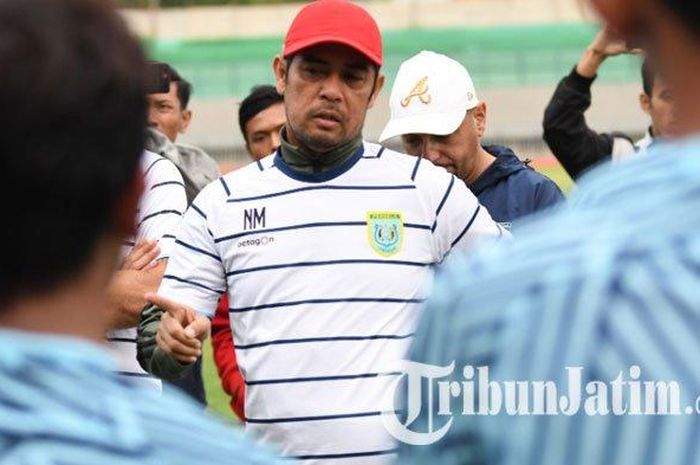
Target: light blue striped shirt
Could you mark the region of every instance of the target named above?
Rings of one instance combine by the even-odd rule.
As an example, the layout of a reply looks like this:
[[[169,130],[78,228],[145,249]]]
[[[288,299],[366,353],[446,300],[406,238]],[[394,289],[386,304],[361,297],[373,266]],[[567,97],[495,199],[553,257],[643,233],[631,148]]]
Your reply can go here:
[[[113,370],[113,362],[107,350],[86,341],[49,335],[0,330],[0,464],[58,465],[100,465],[125,464],[154,465],[199,464],[216,465],[231,464],[266,465],[278,462],[272,455],[256,446],[239,432],[209,417],[199,407],[181,395],[168,391],[162,394],[125,383]]]
[[[571,416],[525,415],[461,415],[462,399],[453,397],[453,421],[446,436],[429,446],[401,446],[398,464],[565,464],[569,465],[686,464],[700,463],[700,415],[691,410],[700,391],[700,195],[700,139],[658,145],[645,156],[614,166],[604,166],[583,179],[570,204],[521,228],[517,240],[454,262],[439,278],[416,336],[410,359],[440,367],[456,362],[452,380],[464,381],[463,366],[489,366],[491,381],[555,380],[560,393],[568,388],[567,367],[582,367],[583,385],[594,379],[609,383],[622,372],[624,380],[631,381],[630,366],[639,365],[642,381],[678,381],[680,392],[680,415],[586,415],[581,411]],[[429,409],[424,408],[411,430],[426,430]],[[445,425],[451,417],[433,415],[433,431]],[[624,397],[630,407],[633,396]]]

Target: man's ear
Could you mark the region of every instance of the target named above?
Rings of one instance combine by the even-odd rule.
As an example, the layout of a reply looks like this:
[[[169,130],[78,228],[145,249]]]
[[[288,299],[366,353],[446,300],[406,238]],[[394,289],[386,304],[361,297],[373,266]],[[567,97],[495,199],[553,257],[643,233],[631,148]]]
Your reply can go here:
[[[369,101],[368,108],[372,108],[376,101],[379,94],[383,88],[385,83],[385,74],[379,73],[375,82],[373,92],[371,96]]]
[[[192,110],[188,109],[186,109],[181,112],[181,123],[179,133],[184,134],[187,130],[191,121],[192,117]]]
[[[126,188],[119,202],[115,205],[114,218],[114,231],[119,237],[126,238],[136,233],[137,227],[136,220],[139,203],[144,189],[144,175],[140,167],[134,175],[132,180]]]
[[[277,55],[273,60],[273,71],[275,76],[276,82],[276,86],[277,91],[280,95],[284,95],[288,70],[287,67],[287,62],[283,59],[281,55]]]
[[[481,102],[471,111],[474,119],[475,125],[479,138],[482,138],[486,130],[487,114],[487,106],[485,102]]]
[[[650,114],[651,110],[651,99],[645,92],[641,92],[639,98],[640,107],[645,113]]]

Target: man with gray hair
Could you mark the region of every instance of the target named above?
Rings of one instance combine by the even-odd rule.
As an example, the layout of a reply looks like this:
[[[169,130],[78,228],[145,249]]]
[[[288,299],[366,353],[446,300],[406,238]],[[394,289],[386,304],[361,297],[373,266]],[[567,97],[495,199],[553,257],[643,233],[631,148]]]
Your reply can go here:
[[[488,210],[492,217],[502,225],[510,228],[512,222],[557,203],[564,198],[556,184],[521,161],[509,147],[481,144],[487,124],[487,107],[485,102],[479,100],[471,76],[464,66],[447,56],[429,51],[423,51],[403,62],[399,70],[390,97],[391,118],[380,137],[381,142],[400,135],[405,153],[423,157],[460,178]]]

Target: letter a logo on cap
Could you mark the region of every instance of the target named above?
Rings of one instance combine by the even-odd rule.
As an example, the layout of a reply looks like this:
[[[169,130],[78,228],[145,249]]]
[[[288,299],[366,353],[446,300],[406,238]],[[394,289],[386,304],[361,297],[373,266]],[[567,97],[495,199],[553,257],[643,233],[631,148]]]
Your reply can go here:
[[[417,97],[423,104],[428,105],[431,101],[431,97],[428,93],[429,88],[428,85],[428,77],[426,76],[421,79],[417,82],[413,88],[405,98],[401,102],[402,107],[408,107],[414,97]]]

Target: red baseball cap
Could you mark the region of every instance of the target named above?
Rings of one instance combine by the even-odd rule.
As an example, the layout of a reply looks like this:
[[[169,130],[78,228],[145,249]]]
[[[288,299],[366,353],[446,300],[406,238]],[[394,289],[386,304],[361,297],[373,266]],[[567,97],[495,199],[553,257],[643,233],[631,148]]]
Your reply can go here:
[[[338,43],[351,47],[364,55],[371,61],[380,67],[383,63],[382,42],[380,31],[375,21],[365,9],[347,0],[316,0],[302,8],[293,21],[287,33],[284,43],[283,55],[285,58],[306,48],[323,43]]]

